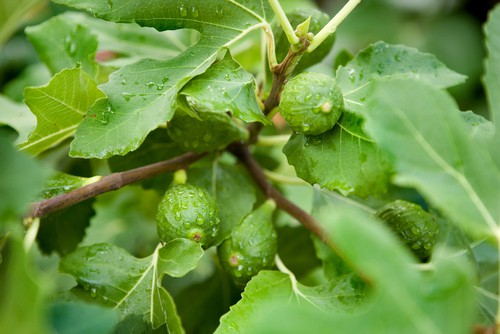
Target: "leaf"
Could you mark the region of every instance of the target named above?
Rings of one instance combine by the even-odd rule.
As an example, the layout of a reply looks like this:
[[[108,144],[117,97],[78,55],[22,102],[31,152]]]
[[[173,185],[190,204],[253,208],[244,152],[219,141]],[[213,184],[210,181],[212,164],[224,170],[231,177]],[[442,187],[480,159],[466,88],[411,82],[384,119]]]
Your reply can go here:
[[[87,10],[104,19],[119,22],[134,22],[140,25],[153,27],[161,31],[183,28],[195,29],[201,33],[199,42],[174,58],[163,60],[146,59],[124,67],[111,74],[109,82],[101,87],[109,99],[93,107],[89,114],[103,113],[110,106],[110,112],[106,114],[106,123],[98,123],[88,117],[80,124],[71,147],[71,156],[105,158],[115,155],[123,155],[137,148],[145,138],[148,133],[171,118],[177,106],[176,100],[178,92],[190,79],[205,72],[216,59],[223,49],[228,47],[252,30],[269,26],[270,8],[266,2],[255,0],[246,1],[242,4],[231,1],[208,1],[195,0],[188,5],[182,0],[169,1],[155,0],[146,6],[126,0],[113,0],[108,3],[90,1],[58,0],[57,3]]]
[[[352,194],[362,197],[366,197],[370,195],[375,195],[386,192],[389,179],[390,166],[385,158],[372,143],[346,131],[338,125],[331,130],[317,136],[293,134],[283,149],[289,164],[293,165],[299,177],[312,184],[318,184],[331,190],[338,190],[345,195]]]
[[[0,96],[0,108],[2,111],[0,114],[0,124],[7,125],[16,130],[19,135],[15,143],[19,143],[23,142],[27,140],[29,134],[32,132],[36,125],[36,119],[34,116],[24,104],[17,103],[3,96]]]
[[[174,296],[179,314],[183,321],[187,333],[213,333],[219,324],[219,318],[228,311],[230,299],[228,300],[229,283],[220,272],[216,272],[215,274],[205,281],[198,284],[190,285]],[[236,293],[239,295],[239,291]]]
[[[414,48],[401,45],[392,45],[381,42],[377,42],[362,50],[355,57],[344,66],[340,66],[337,71],[336,76],[337,81],[343,92],[346,111],[355,112],[362,112],[365,105],[365,100],[368,95],[370,87],[376,80],[383,78],[414,78],[427,83],[437,88],[447,88],[464,82],[466,77],[455,72],[449,69],[433,55],[421,52]]]
[[[75,334],[98,333],[112,333],[118,321],[118,316],[117,312],[108,308],[102,307],[95,305],[83,303],[69,302],[58,302],[50,306],[49,316],[53,329],[54,327],[56,333],[70,333]]]
[[[485,74],[484,81],[492,120],[498,128],[498,122],[500,122],[500,69],[498,65],[500,61],[500,6],[496,6],[489,14],[488,21],[484,27],[486,39],[486,46],[488,53],[485,63]]]
[[[276,307],[281,307],[281,304],[308,305],[321,312],[332,313],[341,312],[351,308],[357,304],[365,292],[356,291],[356,283],[352,282],[350,276],[331,282],[324,286],[312,287],[308,287],[296,282],[294,277],[281,272],[271,271],[261,271],[258,275],[253,278],[247,285],[240,301],[231,307],[229,312],[224,315],[220,320],[220,325],[215,332],[216,334],[231,333],[251,333],[250,329],[262,305],[272,304]]]
[[[55,252],[63,256],[75,250],[78,245],[84,238],[86,228],[90,225],[90,220],[95,214],[95,210],[93,209],[94,199],[90,199],[50,214],[41,218],[39,231],[36,238],[41,251],[45,254],[49,254]]]
[[[446,93],[414,80],[395,80],[376,83],[368,101],[371,112],[367,117],[366,128],[381,147],[391,155],[397,174],[395,181],[397,184],[415,188],[422,193],[427,200],[453,222],[458,224],[470,233],[497,233],[497,225],[500,220],[500,190],[497,185],[500,184],[500,173],[487,149],[478,145],[471,137],[455,102]]]
[[[25,93],[25,101],[32,111],[37,117],[38,124],[34,132],[29,136],[28,140],[20,145],[20,149],[34,155],[38,154],[56,145],[74,134],[75,130],[84,117],[89,107],[98,99],[104,96],[102,92],[98,89],[94,81],[78,67],[74,69],[66,69],[55,75],[47,86],[35,88],[31,87],[26,88]]]
[[[189,183],[195,184],[208,190],[216,199],[219,204],[221,217],[221,226],[218,235],[214,244],[218,244],[228,237],[235,226],[251,211],[256,200],[255,188],[250,180],[239,167],[216,162],[209,168],[193,168],[189,169],[188,176]]]
[[[204,73],[196,77],[185,85],[180,94],[187,96],[194,100],[194,110],[200,110],[221,113],[228,111],[232,112],[234,116],[248,122],[258,121],[270,125],[270,121],[265,118],[257,101],[256,94],[256,86],[253,75],[245,71],[231,56],[228,52],[222,60],[214,64]]]
[[[0,284],[0,320],[2,332],[9,333],[34,333],[38,334],[49,333],[49,327],[46,322],[44,308],[44,298],[47,291],[46,286],[39,286],[38,282],[43,281],[41,275],[34,275],[32,265],[23,249],[23,245],[21,240],[16,238],[9,238],[6,248],[0,250]]]
[[[498,66],[500,59],[500,6],[496,6],[489,14],[488,20],[484,27],[486,39],[486,46],[488,53],[488,55],[485,61],[485,74],[484,81],[486,94],[490,110],[491,119],[495,126],[496,130],[494,139],[491,145],[491,151],[498,167],[500,164],[500,154],[498,154],[498,147],[500,144],[500,124],[500,70]]]
[[[142,58],[164,58],[176,56],[190,45],[190,40],[186,37],[191,37],[191,33],[184,31],[160,32],[153,28],[141,27],[134,23],[117,23],[105,21],[91,17],[82,13],[72,12],[66,12],[58,16],[58,17],[68,24],[82,26],[88,28],[92,34],[96,36],[98,41],[98,51],[107,52],[112,52],[111,60],[103,59],[106,65],[121,65],[134,62]],[[118,56],[118,60],[113,59]]]
[[[2,159],[0,166],[0,233],[5,228],[10,219],[14,219],[17,223],[19,218],[28,208],[29,203],[41,189],[43,180],[45,176],[38,163],[24,154],[16,151],[8,140],[0,136],[0,155]]]
[[[494,124],[483,117],[471,111],[461,112],[461,114],[464,120],[468,127],[468,131],[473,139],[480,145],[484,145],[486,146],[490,145],[491,141],[494,136],[495,132],[495,128]]]
[[[110,306],[120,311],[121,319],[134,315],[139,315],[152,324],[153,328],[158,328],[165,323],[174,334],[183,332],[172,298],[161,285],[162,277],[166,274],[176,277],[183,276],[195,267],[203,252],[199,244],[185,239],[175,239],[161,248],[157,248],[151,256],[141,259],[135,258],[122,249],[110,244],[96,244],[91,246],[79,248],[72,253],[62,258],[59,268],[61,272],[69,274],[75,278],[79,285],[73,289],[77,293],[83,293],[89,295],[101,304]]]
[[[278,244],[278,254],[285,265],[296,275],[299,280],[314,269],[321,264],[315,254],[313,243],[310,231],[301,225],[296,227],[285,226],[283,227],[277,228]],[[300,248],[300,252],[296,251]]]
[[[156,129],[149,134],[138,149],[124,156],[114,156],[108,159],[108,164],[112,172],[119,172],[124,171],[173,158],[184,152],[181,148],[170,139],[165,129]],[[166,173],[141,182],[141,184],[145,189],[153,188],[161,192],[165,192],[166,189],[170,184],[172,180],[172,173]]]
[[[25,29],[28,38],[35,48],[40,58],[47,66],[53,74],[55,74],[66,68],[73,68],[80,65],[83,71],[93,78],[97,76],[98,67],[95,61],[95,55],[97,48],[97,37],[86,27],[67,20],[65,16],[56,16],[36,26],[28,27]]]

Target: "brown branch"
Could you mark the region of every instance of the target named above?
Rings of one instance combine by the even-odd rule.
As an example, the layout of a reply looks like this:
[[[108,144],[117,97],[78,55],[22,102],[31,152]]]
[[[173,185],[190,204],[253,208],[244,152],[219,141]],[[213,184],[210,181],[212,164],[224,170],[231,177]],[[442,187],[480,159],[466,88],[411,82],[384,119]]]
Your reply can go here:
[[[247,168],[250,174],[255,182],[268,198],[270,198],[274,200],[279,208],[285,211],[298,220],[303,225],[313,233],[317,235],[321,240],[325,240],[325,233],[320,223],[311,215],[290,201],[268,182],[262,169],[250,153],[248,146],[240,145],[232,147],[232,153],[238,157]]]
[[[147,179],[161,174],[167,172],[185,168],[205,155],[203,154],[187,153],[175,158],[122,172],[115,173],[102,177],[99,181],[49,199],[33,203],[27,218],[43,217],[48,214],[65,208],[101,194],[119,189],[129,184]]]

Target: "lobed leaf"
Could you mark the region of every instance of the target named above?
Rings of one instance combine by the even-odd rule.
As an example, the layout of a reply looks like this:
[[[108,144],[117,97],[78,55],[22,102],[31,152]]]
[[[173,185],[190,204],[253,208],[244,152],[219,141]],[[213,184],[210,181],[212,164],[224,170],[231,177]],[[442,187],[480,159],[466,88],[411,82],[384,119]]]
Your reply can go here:
[[[111,74],[109,82],[101,87],[108,97],[89,111],[89,115],[105,113],[106,122],[97,121],[87,117],[79,127],[71,147],[71,156],[105,158],[115,155],[123,155],[137,148],[142,142],[148,133],[163,123],[171,119],[177,106],[176,97],[181,88],[192,78],[205,72],[216,59],[221,51],[251,31],[268,25],[271,10],[266,1],[250,0],[240,2],[219,0],[210,2],[199,0],[192,1],[189,5],[179,0],[166,2],[157,0],[145,4],[123,0],[116,0],[104,2],[65,0],[58,0],[57,3],[87,10],[104,19],[117,22],[134,22],[140,25],[153,27],[161,31],[185,28],[194,29],[200,32],[200,41],[174,58],[163,60],[146,59],[124,67]]]
[[[62,15],[51,18],[36,26],[26,27],[26,33],[30,41],[33,45],[39,57],[47,66],[53,74],[57,73],[66,68],[73,68],[80,65],[84,72],[94,79],[97,75],[98,67],[95,61],[95,55],[97,48],[97,37],[86,27],[68,20],[66,16]]]
[[[252,333],[250,329],[255,321],[257,315],[261,315],[260,311],[262,306],[271,304],[275,308],[279,308],[285,305],[307,305],[319,311],[332,314],[350,309],[359,302],[363,295],[362,291],[356,291],[355,287],[356,283],[351,282],[351,276],[347,276],[335,281],[335,279],[323,286],[309,287],[296,282],[295,277],[289,275],[281,272],[263,270],[247,284],[241,300],[230,308],[230,311],[223,316],[220,320],[220,324],[215,333],[219,334],[228,333]]]
[[[36,155],[58,144],[64,140],[72,136],[80,122],[85,118],[85,114],[91,105],[97,100],[105,96],[97,87],[96,83],[80,68],[66,69],[55,75],[51,80],[47,86],[39,87],[28,87],[25,91],[25,101],[37,118],[37,127],[30,135],[27,141],[19,145],[19,148],[31,154]]]
[[[258,121],[266,124],[270,123],[263,114],[256,98],[256,86],[253,75],[247,72],[227,53],[225,57],[220,61],[214,64],[204,73],[196,77],[185,85],[180,94],[190,97],[193,101],[193,108],[196,110],[208,111],[222,113],[229,111],[236,117],[248,122]]]
[[[104,305],[110,306],[120,311],[122,320],[133,315],[138,315],[152,324],[153,328],[157,328],[166,323],[170,330],[175,333],[182,333],[183,330],[171,296],[161,285],[161,279],[166,274],[178,277],[184,275],[195,267],[204,252],[198,244],[185,239],[175,239],[155,251],[151,256],[141,259],[136,258],[116,246],[108,244],[96,244],[91,246],[79,248],[72,253],[62,258],[59,268],[61,272],[72,275],[79,284],[74,290],[80,293],[84,291],[98,302]]]
[[[289,163],[295,167],[297,175],[311,184],[318,184],[331,190],[336,189],[345,194],[354,194],[361,197],[365,197],[386,192],[389,179],[390,166],[386,159],[372,142],[362,139],[359,135],[348,132],[336,125],[332,130],[316,136],[293,134],[283,149]]]
[[[21,143],[26,141],[29,135],[33,130],[36,126],[36,119],[34,115],[29,110],[26,105],[14,102],[6,97],[0,95],[0,108],[2,111],[0,114],[0,125],[5,125],[9,126],[19,133],[15,143]]]
[[[500,219],[500,190],[497,185],[500,184],[500,172],[487,148],[478,145],[473,139],[455,103],[448,94],[415,80],[391,80],[374,84],[373,90],[368,100],[368,104],[371,112],[367,116],[366,128],[383,150],[390,154],[397,173],[395,182],[400,185],[416,188],[434,207],[438,209],[453,222],[458,224],[470,233],[496,233]]]

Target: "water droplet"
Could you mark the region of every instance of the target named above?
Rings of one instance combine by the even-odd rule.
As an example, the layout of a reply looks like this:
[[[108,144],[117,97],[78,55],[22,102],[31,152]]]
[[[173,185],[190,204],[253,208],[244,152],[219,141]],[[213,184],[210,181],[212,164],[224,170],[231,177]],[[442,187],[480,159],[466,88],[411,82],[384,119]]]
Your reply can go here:
[[[126,79],[122,79],[121,82],[122,85],[126,85],[127,83]]]
[[[202,217],[198,217],[196,220],[196,223],[199,225],[203,225],[203,218]]]
[[[216,14],[220,16],[224,15],[223,14],[223,9],[219,3],[216,7]]]
[[[227,73],[224,75],[225,80],[230,81],[231,79],[230,75]]]
[[[311,100],[312,96],[312,94],[308,93],[304,98],[305,101],[307,102]]]
[[[162,84],[156,84],[157,90],[161,91],[164,87],[166,85]]]
[[[207,133],[203,136],[203,140],[206,142],[210,141],[212,139],[212,135],[211,133]]]
[[[186,222],[183,224],[185,228],[189,228],[190,227],[190,223],[188,222]]]
[[[170,79],[167,77],[165,77],[162,79],[162,83],[164,84]]]
[[[377,72],[378,74],[382,74],[384,72],[385,66],[383,63],[380,63],[378,66]]]
[[[182,4],[179,8],[180,15],[183,17],[187,16],[188,12],[187,8],[183,5]]]
[[[412,233],[416,235],[419,235],[420,233],[420,229],[417,227],[412,227],[411,230]]]
[[[134,95],[130,93],[126,92],[122,92],[122,94],[123,98],[127,101],[131,101],[130,100]]]
[[[397,52],[394,56],[394,59],[399,62],[400,61],[402,61],[402,56],[398,53]]]
[[[199,16],[199,12],[197,8],[194,5],[191,10],[192,14],[193,17],[195,18]]]
[[[97,296],[97,292],[96,288],[92,287],[90,290],[90,295],[92,298],[96,298]]]
[[[156,84],[153,82],[149,82],[147,84],[146,82],[146,86],[149,88],[151,88]]]

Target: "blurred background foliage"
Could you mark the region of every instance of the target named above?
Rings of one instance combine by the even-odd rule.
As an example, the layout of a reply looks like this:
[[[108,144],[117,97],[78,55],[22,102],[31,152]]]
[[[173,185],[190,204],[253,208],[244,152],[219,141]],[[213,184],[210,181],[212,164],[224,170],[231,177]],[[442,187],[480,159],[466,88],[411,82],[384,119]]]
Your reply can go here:
[[[468,76],[467,83],[451,90],[462,110],[472,110],[484,116],[486,108],[481,80],[483,70],[484,46],[482,38],[482,26],[486,20],[488,12],[499,0],[474,1],[470,0],[363,0],[359,6],[339,28],[336,43],[329,57],[323,62],[325,66],[331,67],[337,53],[344,49],[353,54],[371,43],[382,40],[389,43],[403,44],[417,48],[422,51],[433,53],[451,69]],[[24,33],[24,28],[41,22],[65,10],[51,3],[47,0],[0,0],[0,92],[13,100],[21,102],[23,98],[22,92],[25,86],[45,84],[49,79],[48,71],[40,65],[35,52]],[[282,0],[284,7],[289,9],[303,7],[318,6],[332,17],[344,4],[345,0]]]

